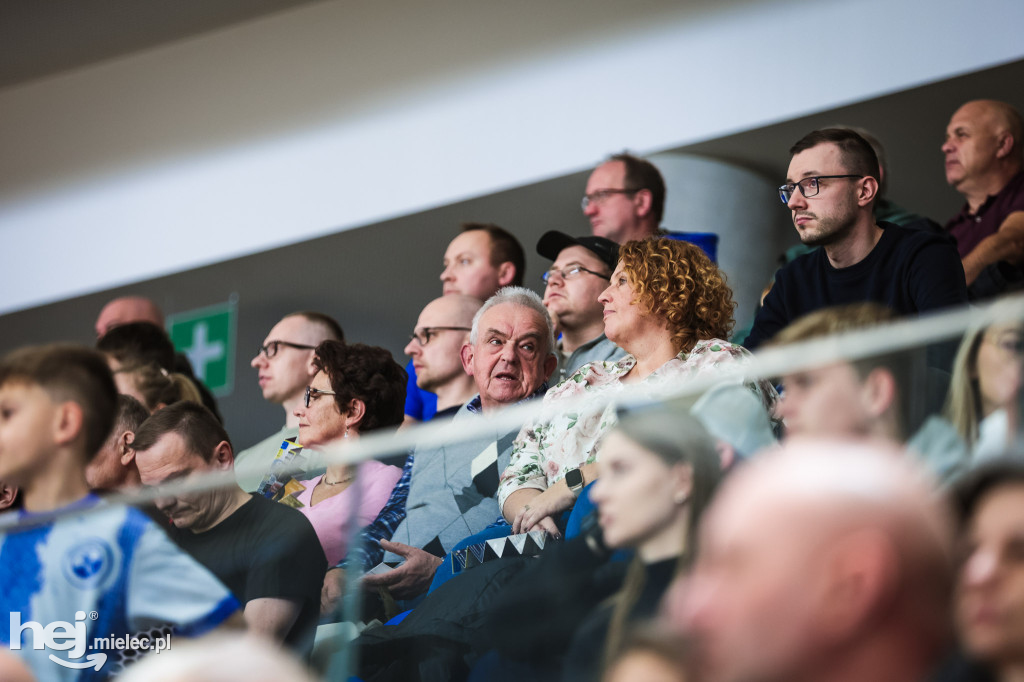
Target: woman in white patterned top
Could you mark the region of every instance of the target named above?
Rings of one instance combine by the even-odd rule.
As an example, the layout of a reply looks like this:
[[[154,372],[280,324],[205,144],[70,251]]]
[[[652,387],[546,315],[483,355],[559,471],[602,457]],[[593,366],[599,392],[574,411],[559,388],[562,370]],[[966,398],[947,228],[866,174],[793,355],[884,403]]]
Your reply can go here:
[[[543,403],[551,408],[543,417],[524,426],[516,440],[510,462],[502,477],[498,493],[499,506],[515,533],[544,529],[556,536],[560,534],[554,519],[562,512],[572,507],[582,487],[596,478],[600,441],[615,422],[615,405],[601,405],[601,399],[585,401],[567,412],[558,403],[582,396],[607,399],[609,393],[620,392],[625,384],[640,383],[653,394],[659,388],[714,371],[721,365],[742,361],[750,353],[724,340],[732,330],[734,302],[723,273],[696,245],[663,238],[628,242],[620,248],[620,260],[607,289],[601,294],[606,336],[629,353],[622,361],[587,364],[546,394]],[[768,382],[750,384],[770,411],[777,396]]]

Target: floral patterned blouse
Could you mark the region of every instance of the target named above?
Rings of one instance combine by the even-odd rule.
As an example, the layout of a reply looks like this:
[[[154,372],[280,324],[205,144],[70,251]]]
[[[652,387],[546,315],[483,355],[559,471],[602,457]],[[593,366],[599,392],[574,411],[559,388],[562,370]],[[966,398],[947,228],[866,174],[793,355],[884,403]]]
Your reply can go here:
[[[543,490],[560,480],[567,471],[597,461],[599,442],[617,421],[614,403],[601,404],[601,400],[585,401],[572,412],[559,410],[558,401],[589,396],[607,398],[607,394],[624,390],[620,379],[636,365],[635,356],[627,355],[617,362],[597,362],[585,365],[545,394],[544,403],[554,415],[525,424],[514,443],[510,463],[502,475],[498,493],[499,509],[503,508],[508,496],[519,489],[530,488]],[[717,339],[699,341],[689,353],[682,352],[645,378],[642,384],[653,397],[659,388],[708,373],[725,364],[744,361],[751,355],[743,347]],[[749,384],[763,401],[770,414],[778,395],[768,381]]]

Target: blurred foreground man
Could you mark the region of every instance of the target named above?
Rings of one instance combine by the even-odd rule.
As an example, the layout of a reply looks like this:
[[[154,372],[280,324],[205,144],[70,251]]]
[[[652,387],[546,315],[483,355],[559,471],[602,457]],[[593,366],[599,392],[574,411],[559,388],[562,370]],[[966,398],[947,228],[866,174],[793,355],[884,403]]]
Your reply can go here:
[[[704,520],[697,564],[682,598],[682,623],[695,638],[703,680],[722,682],[842,681],[903,682],[924,680],[947,650],[952,582],[952,526],[949,511],[940,504],[931,481],[897,450],[881,445],[820,441],[790,442],[783,450],[752,461],[728,480]]]

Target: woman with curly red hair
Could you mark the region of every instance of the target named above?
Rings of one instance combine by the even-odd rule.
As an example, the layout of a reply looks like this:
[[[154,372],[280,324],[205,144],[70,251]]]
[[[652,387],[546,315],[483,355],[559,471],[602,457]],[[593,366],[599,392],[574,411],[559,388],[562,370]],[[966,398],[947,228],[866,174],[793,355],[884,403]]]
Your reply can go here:
[[[641,382],[650,393],[747,357],[747,351],[725,340],[732,329],[734,303],[724,275],[699,248],[686,242],[660,238],[629,242],[620,247],[620,262],[611,277],[611,284],[598,299],[604,306],[605,335],[629,353],[618,362],[589,363],[548,392],[544,399],[552,411],[521,429],[498,491],[499,504],[514,533],[544,529],[558,537],[557,514],[572,507],[582,487],[596,478],[601,437],[615,424],[615,406],[607,402],[609,392],[621,391],[624,384]],[[777,396],[769,382],[750,383],[769,411]],[[569,411],[561,409],[559,401],[585,397],[585,402]]]

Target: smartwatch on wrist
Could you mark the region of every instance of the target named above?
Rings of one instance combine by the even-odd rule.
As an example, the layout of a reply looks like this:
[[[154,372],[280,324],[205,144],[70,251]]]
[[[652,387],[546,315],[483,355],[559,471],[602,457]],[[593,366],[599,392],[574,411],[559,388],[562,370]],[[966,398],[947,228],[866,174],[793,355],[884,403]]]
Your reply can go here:
[[[566,472],[564,479],[569,489],[575,497],[578,497],[584,486],[584,478],[580,468],[575,468]]]

